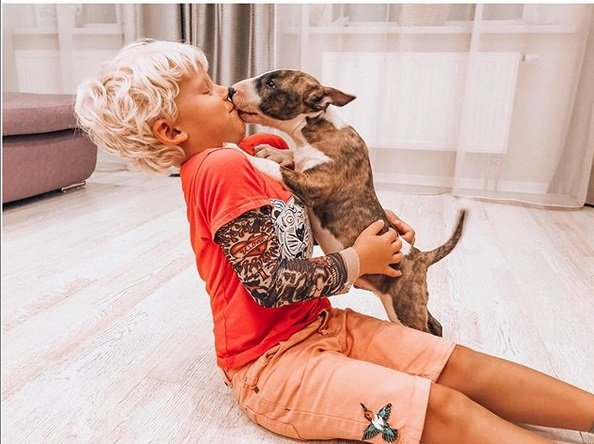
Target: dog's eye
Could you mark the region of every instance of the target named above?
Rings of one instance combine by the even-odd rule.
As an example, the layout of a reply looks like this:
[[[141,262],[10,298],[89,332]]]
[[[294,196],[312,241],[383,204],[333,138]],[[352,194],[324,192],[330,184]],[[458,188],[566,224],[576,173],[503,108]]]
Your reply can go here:
[[[276,86],[276,82],[274,79],[270,79],[264,83],[269,88],[275,88]]]

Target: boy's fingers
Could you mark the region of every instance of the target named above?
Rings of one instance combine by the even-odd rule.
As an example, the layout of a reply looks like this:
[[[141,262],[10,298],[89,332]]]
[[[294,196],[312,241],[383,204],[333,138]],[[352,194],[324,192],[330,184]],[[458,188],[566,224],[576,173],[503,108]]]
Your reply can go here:
[[[387,266],[384,272],[384,274],[385,274],[392,277],[398,277],[402,275],[402,272],[399,270],[395,270],[394,268]]]
[[[414,231],[410,230],[412,231],[403,232],[399,230],[400,235],[405,241],[411,245],[415,242],[415,235]]]
[[[388,219],[391,224],[395,225],[398,223],[399,219],[396,215],[395,213],[390,210],[384,209],[384,211]]]
[[[392,262],[390,263],[394,263],[394,264],[402,262],[404,256],[403,255],[401,252],[397,252],[399,253],[395,253],[392,258]]]
[[[386,238],[392,242],[396,241],[398,238],[398,233],[393,228],[389,228],[382,236],[386,237]]]
[[[379,233],[383,228],[384,227],[384,223],[382,219],[380,219],[370,224],[364,231],[363,229],[363,233],[374,235]]]
[[[414,240],[415,232],[416,231],[411,228],[411,226],[399,218],[396,222],[392,222],[402,237],[409,243]]]
[[[401,233],[401,235],[411,246],[415,239],[415,234],[413,230],[410,230],[403,233]]]

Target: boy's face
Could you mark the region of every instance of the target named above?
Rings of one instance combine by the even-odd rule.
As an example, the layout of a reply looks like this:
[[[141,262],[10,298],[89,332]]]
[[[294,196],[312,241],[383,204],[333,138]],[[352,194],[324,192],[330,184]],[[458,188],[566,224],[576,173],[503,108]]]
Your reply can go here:
[[[228,88],[223,86],[214,84],[207,72],[199,72],[184,80],[179,83],[180,91],[175,100],[178,110],[178,117],[174,125],[178,129],[187,133],[188,139],[182,146],[188,155],[194,154],[208,148],[221,147],[225,142],[238,143],[245,135],[245,124],[240,118],[233,104],[228,99]]]

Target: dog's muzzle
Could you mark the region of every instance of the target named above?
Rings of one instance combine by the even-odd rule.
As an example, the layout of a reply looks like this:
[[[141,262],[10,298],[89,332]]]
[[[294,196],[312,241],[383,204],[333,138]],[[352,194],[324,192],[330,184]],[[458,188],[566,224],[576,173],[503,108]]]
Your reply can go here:
[[[236,92],[233,87],[229,87],[228,90],[228,100],[232,100],[233,95],[236,93]]]

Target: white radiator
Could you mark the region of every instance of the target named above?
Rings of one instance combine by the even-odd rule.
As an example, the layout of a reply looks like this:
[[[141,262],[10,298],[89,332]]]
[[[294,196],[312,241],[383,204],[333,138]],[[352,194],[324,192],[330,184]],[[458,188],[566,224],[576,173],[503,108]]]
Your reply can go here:
[[[14,50],[19,87],[19,91],[38,93],[75,93],[73,86],[78,85],[84,79],[97,75],[103,62],[112,58],[117,54],[117,50],[82,50],[73,51],[67,64],[71,69],[72,84],[69,91],[63,84],[61,53],[57,50]]]
[[[462,148],[470,152],[506,153],[520,54],[516,53],[479,53],[471,57],[464,53],[402,53],[343,52],[339,53],[324,53],[321,80],[325,84],[355,95],[357,99],[342,110],[343,114],[359,131],[370,147],[383,148],[438,150],[450,151]]]

